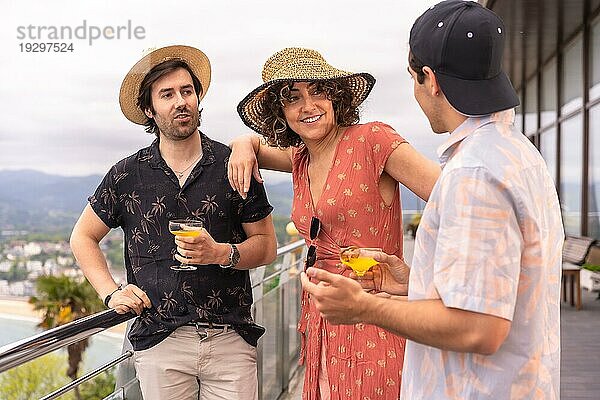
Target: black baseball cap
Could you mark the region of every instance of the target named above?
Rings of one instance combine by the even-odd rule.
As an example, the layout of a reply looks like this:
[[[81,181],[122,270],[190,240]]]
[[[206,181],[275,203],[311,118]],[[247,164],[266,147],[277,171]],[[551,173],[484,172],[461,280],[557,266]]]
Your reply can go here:
[[[519,99],[508,77],[502,70],[502,64],[505,36],[505,28],[501,19],[492,11],[473,1],[455,0],[445,0],[431,7],[416,20],[410,32],[410,50],[417,59],[433,70],[445,96],[454,108],[465,115],[485,115],[519,106]]]

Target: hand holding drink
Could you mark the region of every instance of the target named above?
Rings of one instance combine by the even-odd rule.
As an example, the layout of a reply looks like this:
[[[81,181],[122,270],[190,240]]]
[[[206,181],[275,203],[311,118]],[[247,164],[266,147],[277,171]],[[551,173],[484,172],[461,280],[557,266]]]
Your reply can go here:
[[[372,267],[379,263],[374,258],[370,257],[366,257],[361,255],[361,250],[380,251],[382,249],[374,248],[362,248],[355,246],[351,246],[340,249],[340,261],[344,264],[348,266],[354,271],[356,275],[360,277],[364,276],[367,271]]]
[[[382,292],[389,296],[406,296],[408,292],[408,285],[410,273],[410,268],[403,259],[393,254],[387,254],[380,249],[374,248],[360,248],[356,246],[350,246],[340,250],[340,259],[342,263],[352,268],[358,278],[358,281],[365,291],[382,295]]]
[[[191,237],[195,237],[200,235],[204,226],[202,221],[187,219],[177,219],[169,221],[169,230],[172,234],[176,236]],[[170,266],[172,270],[183,271],[192,271],[197,269],[197,267],[192,265],[187,264],[183,262],[179,265]]]

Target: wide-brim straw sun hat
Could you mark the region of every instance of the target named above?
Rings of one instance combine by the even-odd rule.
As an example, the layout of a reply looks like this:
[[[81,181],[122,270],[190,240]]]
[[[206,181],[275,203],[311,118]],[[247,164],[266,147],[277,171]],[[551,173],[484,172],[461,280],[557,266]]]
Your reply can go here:
[[[180,60],[186,63],[199,80],[202,87],[202,93],[199,94],[199,101],[205,96],[209,87],[211,78],[211,71],[210,62],[207,56],[201,51],[193,47],[181,45],[175,45],[157,49],[147,54],[132,67],[125,77],[121,85],[119,96],[119,101],[121,109],[126,118],[134,123],[142,125],[146,123],[147,117],[137,104],[141,83],[150,70],[157,65],[169,60]]]
[[[264,120],[260,116],[265,107],[265,95],[269,87],[278,83],[292,81],[296,82],[321,81],[344,78],[348,83],[353,96],[352,106],[358,106],[367,98],[375,83],[375,79],[370,73],[354,73],[338,69],[328,64],[320,53],[314,50],[302,48],[285,48],[272,55],[265,63],[262,72],[262,79],[264,83],[252,91],[238,104],[237,111],[245,125],[259,133],[264,133]]]

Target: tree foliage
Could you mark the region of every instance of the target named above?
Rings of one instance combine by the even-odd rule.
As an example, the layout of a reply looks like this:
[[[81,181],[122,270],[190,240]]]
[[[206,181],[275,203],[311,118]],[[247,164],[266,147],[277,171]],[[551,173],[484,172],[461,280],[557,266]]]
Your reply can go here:
[[[92,286],[84,279],[62,275],[60,276],[42,276],[38,278],[36,283],[38,296],[31,297],[29,302],[34,305],[35,310],[41,310],[44,314],[39,326],[45,329],[56,327],[80,318],[100,311],[105,308]]]
[[[86,280],[70,277],[64,276],[43,276],[37,279],[37,290],[38,296],[30,297],[30,303],[34,305],[34,309],[43,311],[43,317],[39,326],[45,329],[53,328],[83,317],[103,310],[104,306],[93,288]],[[88,345],[88,338],[67,347],[68,355],[68,368],[66,374],[74,381],[77,377],[78,369],[85,350]],[[75,393],[79,397],[78,392]]]
[[[9,370],[0,375],[0,398],[6,400],[24,400],[37,399],[46,395],[68,383],[69,379],[65,374],[66,369],[65,356],[51,353]],[[60,399],[73,399],[72,395],[67,394]]]
[[[69,383],[69,379],[66,375],[66,358],[64,353],[50,353],[0,374],[0,400],[27,400],[40,398]],[[100,374],[89,381],[83,383],[79,388],[81,398],[87,400],[102,400],[114,391],[116,379],[113,368]],[[60,396],[60,400],[73,400],[76,393],[72,391]]]
[[[98,375],[91,380],[82,384],[80,392],[82,399],[89,400],[101,400],[115,391],[116,377],[113,370],[109,370]]]
[[[113,270],[124,270],[124,263],[123,241],[121,240],[119,241],[112,241],[108,243],[106,248],[103,251]]]

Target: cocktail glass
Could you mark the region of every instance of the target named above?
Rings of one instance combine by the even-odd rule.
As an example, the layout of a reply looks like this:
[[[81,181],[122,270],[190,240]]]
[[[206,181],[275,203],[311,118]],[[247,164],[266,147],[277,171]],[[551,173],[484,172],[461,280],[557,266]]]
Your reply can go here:
[[[355,273],[359,277],[364,276],[367,271],[372,267],[379,263],[374,258],[370,257],[366,257],[361,255],[361,250],[368,251],[382,251],[378,248],[363,248],[355,246],[343,247],[345,248],[340,249],[340,261],[344,264],[350,267]]]
[[[169,221],[169,230],[172,234],[176,236],[189,237],[195,237],[200,235],[202,231],[203,227],[203,222],[198,220],[188,219],[177,219]],[[184,262],[179,265],[174,265],[170,267],[172,270],[181,271],[192,271],[197,269],[197,267],[193,265],[190,265]]]

